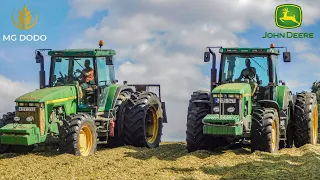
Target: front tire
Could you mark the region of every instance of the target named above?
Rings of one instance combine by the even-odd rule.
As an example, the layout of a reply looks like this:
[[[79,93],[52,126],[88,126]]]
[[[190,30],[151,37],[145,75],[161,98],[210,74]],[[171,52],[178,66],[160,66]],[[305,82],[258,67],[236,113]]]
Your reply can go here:
[[[124,131],[124,139],[126,144],[131,145],[138,147],[143,147],[154,148],[158,147],[161,141],[163,123],[161,103],[158,97],[154,93],[150,92],[143,92],[141,93],[133,93],[131,98],[129,102],[126,106],[125,117],[123,124],[124,124],[123,133]]]
[[[33,151],[35,147],[34,145],[24,146],[26,145],[13,145],[11,146],[12,152],[19,154],[25,154],[29,153]]]
[[[294,145],[298,148],[306,144],[310,144],[314,145],[317,144],[318,132],[318,113],[316,95],[313,93],[306,92],[302,92],[302,93],[297,94],[295,105],[295,109],[294,118],[295,116],[294,125]]]
[[[66,122],[65,123],[65,132],[61,134],[60,147],[59,149],[61,153],[68,153],[73,154],[79,156],[87,156],[91,155],[95,153],[97,149],[97,136],[96,127],[94,121],[89,115],[85,114],[79,114],[72,116],[70,120]]]
[[[273,153],[276,153],[279,149],[280,136],[279,125],[279,118],[277,110],[273,108],[258,108],[254,110],[252,118],[251,137],[251,151],[253,152],[256,150]]]
[[[9,112],[6,114],[4,114],[2,119],[0,119],[0,128],[8,124],[13,123],[14,123],[15,112]],[[1,145],[1,140],[0,143],[0,154],[2,154],[8,152],[10,148],[10,145],[2,144]],[[0,135],[1,137],[1,133]]]
[[[219,146],[223,146],[229,144],[227,140],[222,137],[216,137],[208,135],[204,135],[203,132],[203,125],[202,120],[206,115],[210,113],[210,108],[211,108],[210,104],[201,102],[194,102],[195,100],[210,101],[210,96],[208,91],[197,91],[192,94],[190,99],[189,102],[187,120],[187,127],[186,136],[187,148],[188,152],[193,152],[199,150],[212,150]]]

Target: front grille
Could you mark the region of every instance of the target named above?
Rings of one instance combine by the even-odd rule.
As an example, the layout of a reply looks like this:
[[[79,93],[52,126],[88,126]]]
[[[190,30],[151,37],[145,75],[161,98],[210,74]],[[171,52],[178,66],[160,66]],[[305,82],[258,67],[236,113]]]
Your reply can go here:
[[[213,101],[213,108],[212,110],[213,114],[217,114],[221,113],[221,115],[239,115],[240,111],[240,99],[234,98],[221,98],[221,105],[220,106],[219,100],[220,98],[214,98]],[[231,101],[235,100],[235,103],[227,100],[232,99],[234,99]],[[220,109],[219,110],[219,111],[216,110]]]
[[[20,111],[16,110],[16,116],[21,118],[20,119],[19,124],[31,124],[25,120],[27,119],[26,118],[30,116],[32,116],[34,119],[34,121],[30,123],[36,124],[40,129],[41,136],[42,135],[44,135],[45,127],[45,115],[44,108],[36,107],[36,111],[32,112],[28,111]]]

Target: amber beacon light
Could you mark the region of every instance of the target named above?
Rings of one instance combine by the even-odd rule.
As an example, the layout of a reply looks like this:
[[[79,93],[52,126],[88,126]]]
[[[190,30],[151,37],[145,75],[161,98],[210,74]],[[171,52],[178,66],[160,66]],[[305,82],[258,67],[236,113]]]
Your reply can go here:
[[[103,45],[104,45],[104,43],[101,39],[99,42],[100,49]]]

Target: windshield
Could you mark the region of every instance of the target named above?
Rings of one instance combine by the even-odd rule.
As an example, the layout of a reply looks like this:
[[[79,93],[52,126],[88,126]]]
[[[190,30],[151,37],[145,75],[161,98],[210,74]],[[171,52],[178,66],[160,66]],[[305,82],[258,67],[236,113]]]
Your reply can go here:
[[[261,86],[267,86],[269,82],[268,67],[268,56],[266,55],[230,55],[224,54],[223,56],[222,54],[221,65],[221,83],[236,82],[256,82]]]
[[[93,64],[93,58],[84,58],[64,57],[53,57],[52,60],[52,68],[50,82],[51,80],[50,85],[53,86],[59,86],[63,85],[72,84],[76,82],[76,81],[80,81],[80,72],[84,70],[85,69],[90,69],[90,68],[94,69]],[[84,66],[86,61],[89,61],[88,67]],[[79,71],[78,73],[77,71],[78,69]]]

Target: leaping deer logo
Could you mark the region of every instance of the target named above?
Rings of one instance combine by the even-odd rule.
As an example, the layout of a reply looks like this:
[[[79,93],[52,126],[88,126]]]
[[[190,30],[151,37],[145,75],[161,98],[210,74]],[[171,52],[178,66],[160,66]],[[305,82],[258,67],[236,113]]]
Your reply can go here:
[[[283,20],[287,21],[291,21],[297,23],[299,26],[300,24],[301,23],[297,21],[295,17],[295,14],[291,15],[293,16],[288,15],[289,10],[287,9],[289,8],[283,8],[282,11],[283,11],[282,14],[283,12],[283,17],[280,17],[279,20],[283,22],[285,21]]]

